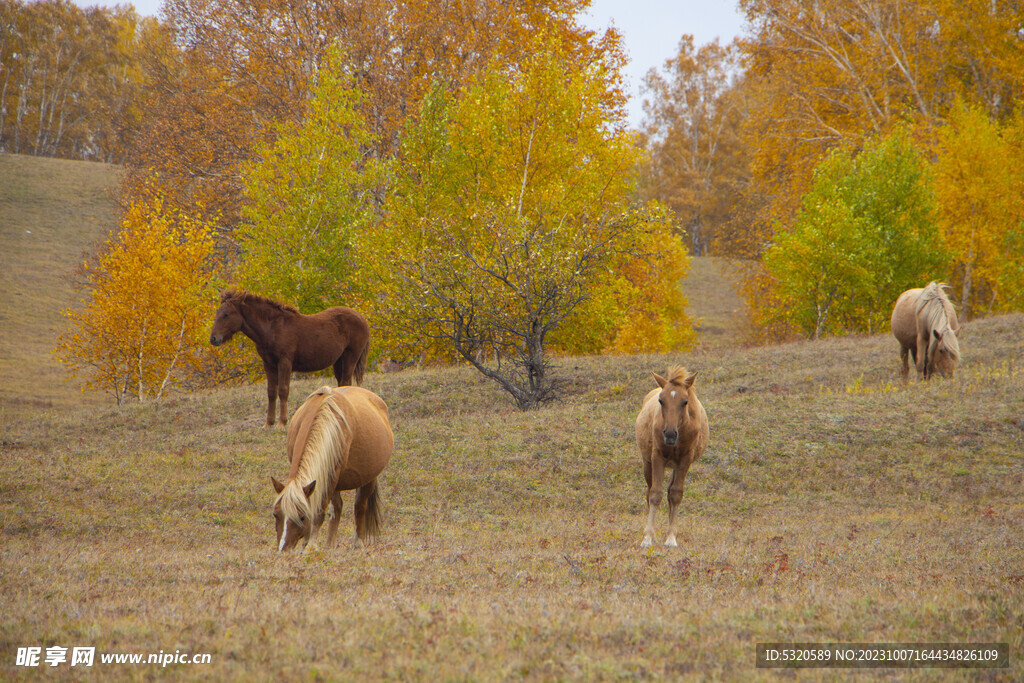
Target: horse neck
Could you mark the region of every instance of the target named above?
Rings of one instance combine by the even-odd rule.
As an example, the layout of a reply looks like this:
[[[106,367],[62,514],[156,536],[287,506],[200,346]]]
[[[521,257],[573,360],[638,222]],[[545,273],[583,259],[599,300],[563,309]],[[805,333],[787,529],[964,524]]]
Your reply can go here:
[[[249,300],[241,304],[243,322],[241,331],[260,348],[270,341],[269,329],[272,322],[276,319],[286,315],[286,311],[259,300]]]
[[[310,497],[310,506],[318,514],[325,508],[330,499],[337,481],[337,476],[347,463],[351,435],[347,420],[336,405],[333,400],[325,400],[318,410],[302,448],[302,453],[291,481],[301,487],[316,479],[317,483]]]

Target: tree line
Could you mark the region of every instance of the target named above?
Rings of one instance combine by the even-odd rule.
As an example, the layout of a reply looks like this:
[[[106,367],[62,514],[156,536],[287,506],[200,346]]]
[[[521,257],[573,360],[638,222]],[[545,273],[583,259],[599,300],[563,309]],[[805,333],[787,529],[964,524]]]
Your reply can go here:
[[[588,0],[526,0],[517,3],[299,2],[292,0],[167,0],[159,23],[136,22],[130,51],[131,115],[123,128],[125,221],[85,277],[95,303],[104,284],[102,261],[148,224],[176,225],[173,239],[148,232],[152,248],[175,249],[195,235],[205,254],[180,261],[197,284],[176,289],[180,311],[208,310],[215,286],[238,283],[290,301],[306,312],[341,302],[365,309],[375,321],[375,354],[398,360],[463,360],[497,381],[525,408],[557,394],[549,353],[685,349],[695,336],[678,285],[693,253],[741,257],[753,327],[763,339],[879,329],[885,308],[906,285],[939,278],[953,282],[966,315],[1021,306],[1024,278],[1020,158],[1024,127],[1020,107],[1024,29],[1019,4],[976,0],[743,0],[748,35],[732,43],[699,46],[683,35],[678,55],[646,78],[646,117],[638,139],[625,125],[622,38],[614,29],[593,33],[577,21]],[[159,332],[135,292],[132,316],[104,316],[125,329],[109,338],[142,340],[100,384],[136,388],[136,398],[154,395],[139,378],[142,357],[195,378],[221,376],[232,363],[202,352],[202,324],[182,315],[168,317]],[[74,366],[85,347],[63,346],[64,358]]]
[[[0,0],[0,152],[123,163],[138,119],[137,99],[142,77],[138,70],[138,49],[156,27],[156,20],[140,18],[130,6],[82,9],[67,0]]]
[[[746,259],[745,287],[754,333],[766,339],[878,330],[901,289],[939,278],[951,282],[964,318],[1024,306],[1022,233],[1024,229],[1024,172],[1011,161],[1024,151],[1021,96],[1024,85],[1024,12],[1019,2],[977,0],[741,0],[748,32],[730,45],[695,46],[688,36],[681,41],[678,56],[648,74],[644,135],[651,162],[645,169],[643,192],[666,203],[686,230],[692,252]]]

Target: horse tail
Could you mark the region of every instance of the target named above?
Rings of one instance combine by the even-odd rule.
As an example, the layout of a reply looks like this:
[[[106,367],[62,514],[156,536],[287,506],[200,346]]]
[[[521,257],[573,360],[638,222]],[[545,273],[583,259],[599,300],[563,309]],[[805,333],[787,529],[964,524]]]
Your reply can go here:
[[[354,378],[357,384],[361,386],[366,370],[369,346],[369,340],[367,340],[357,361],[353,372]]]
[[[381,506],[376,479],[365,487],[360,488],[357,495],[356,508],[357,523],[356,528],[357,538],[362,542],[379,536],[382,521],[381,516]],[[364,492],[366,488],[371,490]]]

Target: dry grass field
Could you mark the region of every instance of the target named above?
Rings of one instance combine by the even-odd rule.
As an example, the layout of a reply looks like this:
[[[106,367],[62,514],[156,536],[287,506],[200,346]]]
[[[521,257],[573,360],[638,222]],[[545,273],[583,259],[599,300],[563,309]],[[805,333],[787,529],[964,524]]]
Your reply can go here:
[[[758,642],[1003,642],[1011,645],[1010,669],[965,672],[976,678],[1019,681],[1024,675],[1024,358],[1024,315],[968,322],[961,337],[966,360],[955,380],[899,385],[896,342],[883,334],[744,350],[724,339],[681,355],[560,358],[557,365],[570,384],[563,401],[532,413],[517,413],[503,395],[468,368],[427,369],[368,375],[365,385],[390,403],[397,450],[381,481],[385,511],[383,539],[369,548],[352,547],[351,495],[347,495],[340,547],[284,556],[275,551],[270,476],[285,477],[284,430],[261,428],[265,397],[262,384],[177,396],[158,404],[118,408],[105,403],[44,407],[4,415],[0,430],[0,677],[18,679],[150,679],[412,680],[811,679],[846,677],[836,668],[786,672],[754,668]],[[644,520],[643,478],[633,439],[633,420],[656,372],[677,361],[699,372],[696,388],[709,414],[712,442],[687,481],[679,548],[639,549]],[[17,667],[14,653],[26,646],[96,647],[94,667]],[[100,653],[157,653],[210,653],[210,664],[100,664]],[[962,679],[964,670],[876,670],[900,680]],[[323,380],[306,377],[293,383],[294,407]],[[723,295],[689,289],[695,303]],[[4,356],[2,383],[17,370]]]

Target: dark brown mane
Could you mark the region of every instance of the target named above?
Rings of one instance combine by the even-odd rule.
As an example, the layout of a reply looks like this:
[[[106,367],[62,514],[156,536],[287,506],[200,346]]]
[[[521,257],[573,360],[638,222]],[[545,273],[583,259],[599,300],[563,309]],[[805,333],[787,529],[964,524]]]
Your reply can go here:
[[[222,292],[221,297],[221,304],[230,301],[236,304],[263,305],[277,310],[282,312],[299,313],[298,309],[293,306],[279,302],[275,300],[243,290],[228,289]]]

